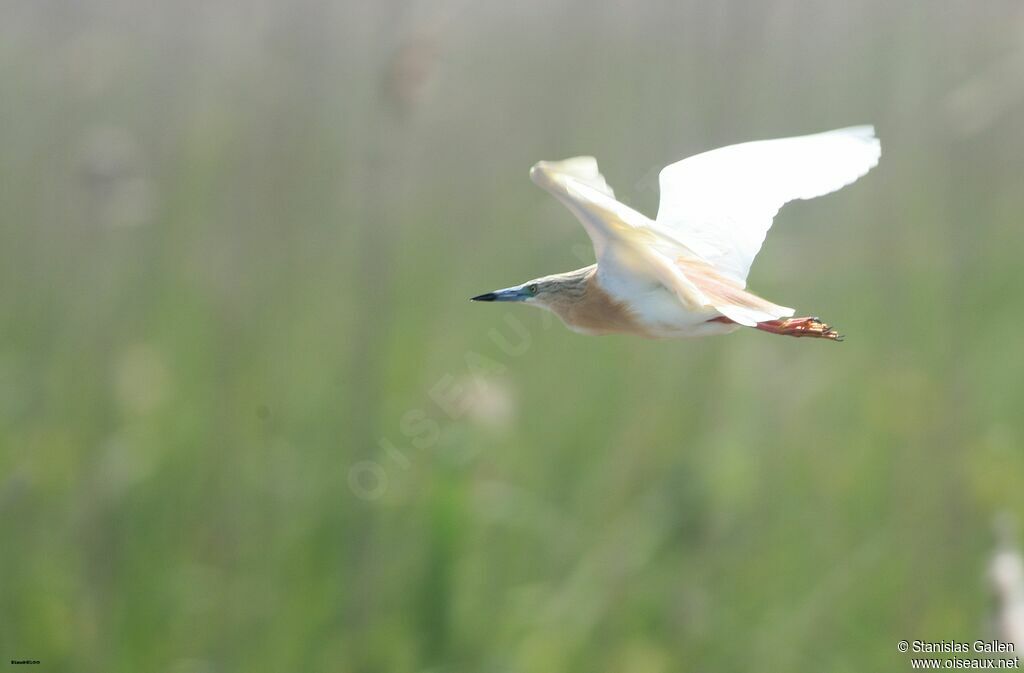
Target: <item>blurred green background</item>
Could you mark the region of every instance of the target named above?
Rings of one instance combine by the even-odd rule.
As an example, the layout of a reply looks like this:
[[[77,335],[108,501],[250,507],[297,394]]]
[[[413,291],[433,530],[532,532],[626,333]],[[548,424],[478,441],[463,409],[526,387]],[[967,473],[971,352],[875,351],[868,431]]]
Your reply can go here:
[[[1024,516],[1024,361],[1020,255],[1024,240],[1024,8],[1019,1],[833,1],[413,3],[240,0],[6,0],[0,15],[0,661],[29,657],[44,671],[205,673],[270,671],[541,673],[909,670],[896,642],[991,636],[992,601],[985,580],[997,513]],[[533,308],[469,304],[468,296],[590,263],[588,240],[569,212],[526,178],[534,161],[593,153],[623,201],[654,215],[659,167],[690,154],[731,142],[812,132],[874,122],[884,145],[881,166],[850,189],[782,211],[750,277],[757,293],[834,323],[849,337],[842,346],[751,332],[689,342],[580,337]]]

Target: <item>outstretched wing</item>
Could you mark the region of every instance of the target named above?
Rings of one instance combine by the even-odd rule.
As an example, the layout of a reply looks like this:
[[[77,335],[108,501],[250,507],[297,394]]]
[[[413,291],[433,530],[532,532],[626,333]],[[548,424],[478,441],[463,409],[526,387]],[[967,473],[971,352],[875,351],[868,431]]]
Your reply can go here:
[[[657,230],[676,239],[722,273],[744,287],[749,270],[778,211],[787,202],[798,199],[809,199],[835,191],[855,181],[878,163],[881,150],[872,126],[859,126],[806,136],[750,142],[724,147],[693,156],[665,167],[659,177],[661,195],[656,224]]]
[[[613,192],[599,171],[596,159],[587,155],[554,162],[541,161],[530,169],[530,178],[537,184],[552,194],[571,210],[582,223],[593,243],[597,257],[601,257],[609,240],[621,236],[625,230],[642,227],[649,222],[648,218],[616,200]]]
[[[649,285],[661,284],[673,291],[684,305],[693,308],[709,305],[710,301],[682,271],[675,260],[684,247],[658,234],[652,227],[653,223],[649,218],[616,200],[611,189],[599,171],[594,157],[577,157],[555,162],[539,162],[530,171],[531,179],[561,201],[582,223],[592,242],[599,265],[601,281],[614,289],[624,290]]]

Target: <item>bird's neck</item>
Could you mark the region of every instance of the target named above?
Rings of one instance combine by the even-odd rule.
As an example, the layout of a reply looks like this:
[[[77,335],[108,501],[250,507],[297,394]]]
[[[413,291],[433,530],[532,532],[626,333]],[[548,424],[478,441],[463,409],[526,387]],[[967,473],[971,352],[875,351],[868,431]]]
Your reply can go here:
[[[558,301],[550,303],[549,307],[569,327],[575,331],[588,334],[637,333],[642,332],[633,313],[625,304],[615,299],[601,287],[597,273],[597,264],[564,274],[566,286]]]

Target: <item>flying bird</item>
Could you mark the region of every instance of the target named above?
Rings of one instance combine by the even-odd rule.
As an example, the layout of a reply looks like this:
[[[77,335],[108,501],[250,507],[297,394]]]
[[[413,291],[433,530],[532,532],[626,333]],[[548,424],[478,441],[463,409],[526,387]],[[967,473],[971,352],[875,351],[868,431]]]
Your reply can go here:
[[[622,333],[654,338],[707,336],[728,333],[746,327],[782,335],[842,340],[842,336],[817,317],[794,317],[795,310],[754,295],[745,288],[749,270],[779,209],[787,202],[826,195],[854,182],[877,164],[882,149],[872,126],[858,126],[805,136],[741,143],[701,153],[666,166],[659,174],[660,200],[657,217],[653,220],[615,199],[594,158],[586,156],[536,164],[529,173],[532,180],[558,198],[579,219],[592,242],[597,263],[584,268],[534,279],[522,284],[472,297],[476,301],[517,301],[553,311],[572,331],[594,335]]]

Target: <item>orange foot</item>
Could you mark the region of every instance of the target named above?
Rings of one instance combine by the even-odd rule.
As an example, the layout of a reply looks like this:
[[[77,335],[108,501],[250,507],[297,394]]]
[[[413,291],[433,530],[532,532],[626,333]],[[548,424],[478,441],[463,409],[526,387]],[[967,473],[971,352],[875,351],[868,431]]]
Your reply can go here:
[[[816,317],[798,317],[757,323],[756,328],[770,333],[798,337],[806,337],[821,338],[839,342],[843,341],[843,336]]]

